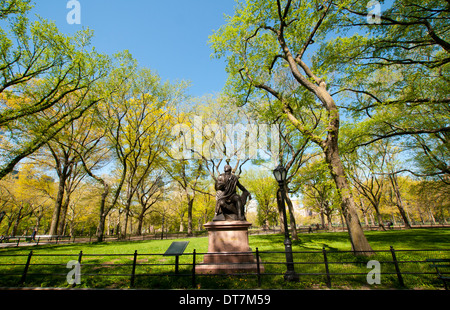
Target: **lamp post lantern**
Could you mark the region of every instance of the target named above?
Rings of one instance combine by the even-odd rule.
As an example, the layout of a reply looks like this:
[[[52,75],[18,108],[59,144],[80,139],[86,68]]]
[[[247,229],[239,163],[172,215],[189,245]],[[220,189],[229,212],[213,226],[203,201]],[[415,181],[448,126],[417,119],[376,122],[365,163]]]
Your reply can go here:
[[[273,174],[279,185],[281,192],[281,209],[283,213],[284,226],[285,238],[284,243],[285,247],[286,261],[287,270],[284,276],[285,281],[298,281],[300,277],[296,273],[294,267],[292,249],[292,243],[290,239],[289,231],[287,221],[285,202],[284,200],[285,190],[284,191],[287,174],[286,170],[281,164],[273,170]]]

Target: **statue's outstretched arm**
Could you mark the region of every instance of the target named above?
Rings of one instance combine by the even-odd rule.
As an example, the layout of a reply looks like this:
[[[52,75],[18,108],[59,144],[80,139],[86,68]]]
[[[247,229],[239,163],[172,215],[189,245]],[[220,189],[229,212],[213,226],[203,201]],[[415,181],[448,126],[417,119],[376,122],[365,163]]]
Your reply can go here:
[[[248,193],[247,194],[249,198],[250,199],[251,199],[251,195],[249,191],[238,181],[237,183],[237,187],[244,193]]]

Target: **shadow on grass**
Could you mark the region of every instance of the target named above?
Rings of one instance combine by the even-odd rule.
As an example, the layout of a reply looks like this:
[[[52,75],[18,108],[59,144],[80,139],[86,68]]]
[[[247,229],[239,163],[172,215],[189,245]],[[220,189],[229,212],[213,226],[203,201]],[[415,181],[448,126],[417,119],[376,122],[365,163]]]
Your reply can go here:
[[[450,229],[440,228],[415,228],[417,229],[381,231],[380,232],[372,231],[365,233],[368,239],[369,243],[376,247],[381,246],[385,249],[392,245],[397,249],[419,249],[442,248],[450,248]]]
[[[450,229],[446,228],[415,228],[417,229],[403,230],[375,231],[366,231],[365,234],[370,244],[374,250],[389,250],[391,245],[396,249],[422,249],[445,248],[450,248]],[[324,247],[328,250],[334,250],[347,251],[351,250],[351,246],[349,236],[347,232],[325,232],[321,233],[298,234],[298,241],[292,241],[293,251],[314,250],[320,250]],[[284,235],[277,234],[275,235],[259,235],[250,237],[250,243],[255,243],[261,251],[284,250]]]

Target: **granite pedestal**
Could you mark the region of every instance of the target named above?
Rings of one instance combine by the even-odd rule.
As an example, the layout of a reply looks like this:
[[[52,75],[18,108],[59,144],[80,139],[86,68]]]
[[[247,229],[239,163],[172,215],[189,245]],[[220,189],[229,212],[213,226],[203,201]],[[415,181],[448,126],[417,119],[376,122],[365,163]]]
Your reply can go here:
[[[208,244],[208,252],[204,256],[203,263],[196,266],[196,272],[201,274],[212,273],[228,273],[257,272],[257,264],[255,256],[253,255],[249,246],[248,235],[248,229],[252,224],[246,221],[214,221],[203,225],[208,232],[209,243]],[[264,272],[264,268],[260,262],[260,272]]]

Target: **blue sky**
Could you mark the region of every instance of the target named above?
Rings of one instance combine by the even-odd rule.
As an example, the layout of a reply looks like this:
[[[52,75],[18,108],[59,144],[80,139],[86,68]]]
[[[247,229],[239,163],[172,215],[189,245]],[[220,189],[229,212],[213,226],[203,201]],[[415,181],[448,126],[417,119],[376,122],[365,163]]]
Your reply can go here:
[[[168,1],[146,0],[77,0],[81,5],[81,24],[68,24],[66,18],[71,9],[66,8],[68,0],[35,0],[35,6],[29,15],[32,20],[35,13],[55,23],[60,31],[69,35],[86,27],[94,30],[93,44],[98,51],[109,55],[127,49],[138,61],[140,66],[155,70],[165,80],[189,80],[192,84],[189,94],[196,96],[212,93],[221,92],[226,80],[225,61],[211,58],[212,51],[208,45],[208,37],[215,30],[225,23],[224,14],[233,15],[235,0],[174,0]]]

